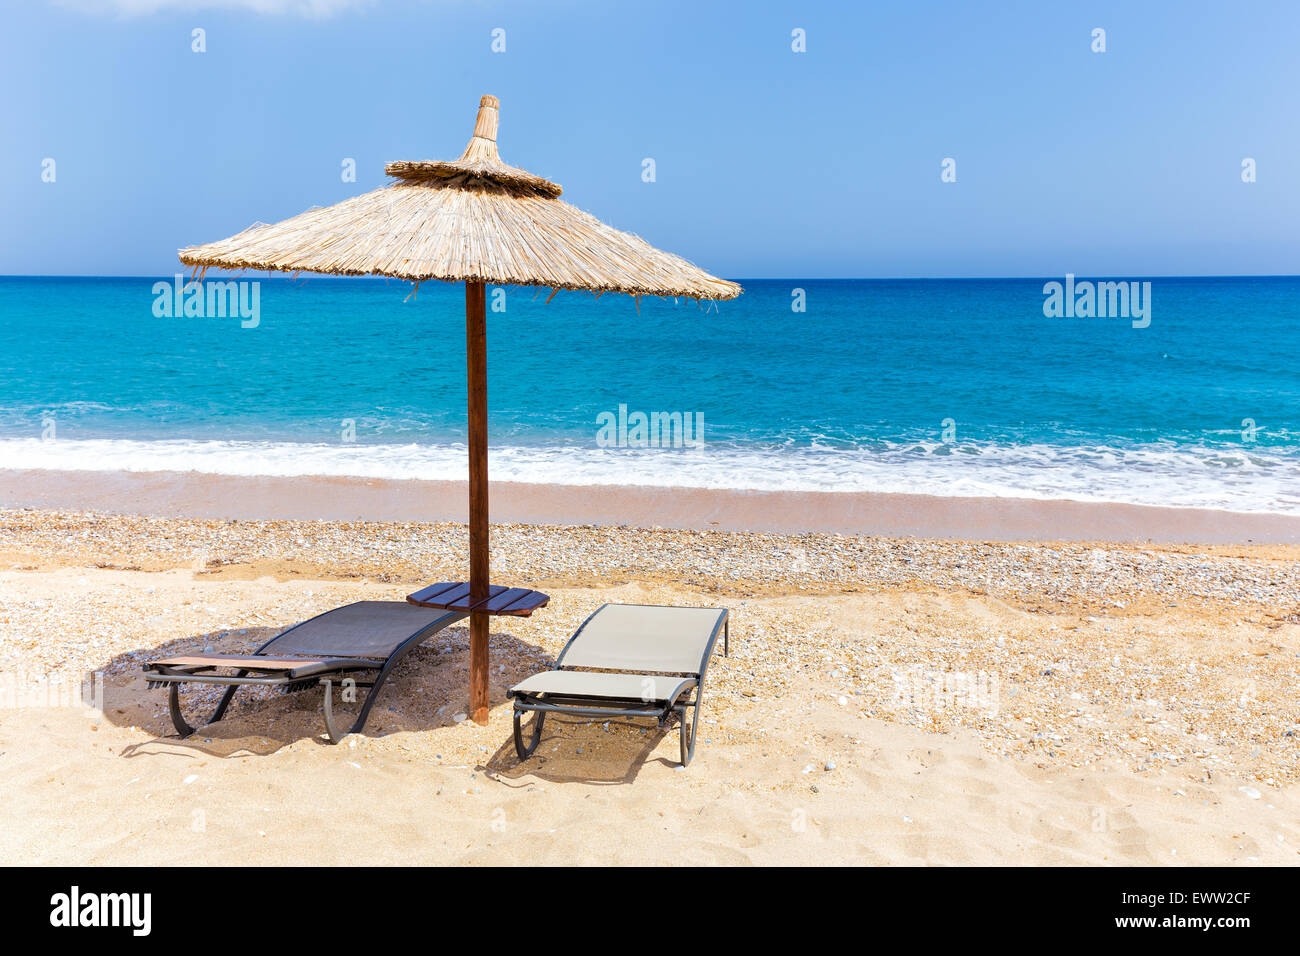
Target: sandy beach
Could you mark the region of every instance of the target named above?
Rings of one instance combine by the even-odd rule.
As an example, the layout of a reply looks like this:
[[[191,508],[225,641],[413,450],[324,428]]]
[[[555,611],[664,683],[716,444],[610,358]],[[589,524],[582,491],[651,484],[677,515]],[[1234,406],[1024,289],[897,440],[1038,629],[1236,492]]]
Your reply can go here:
[[[1090,541],[1224,544],[1257,543],[1300,545],[1300,516],[1107,502],[1009,497],[968,497],[862,492],[766,491],[624,485],[581,485],[491,482],[494,520],[527,524],[579,524],[674,529],[828,533],[1010,541]],[[265,519],[276,518],[382,521],[466,521],[466,482],[381,479],[334,476],[229,475],[171,471],[33,470],[0,469],[0,501],[12,506],[211,518]]]
[[[0,512],[0,764],[10,811],[0,853],[12,863],[428,863],[1295,864],[1300,862],[1300,706],[1300,547],[1281,543],[1119,544],[837,534],[502,523],[492,528],[493,579],[545,589],[553,601],[528,620],[497,619],[492,636],[491,723],[464,721],[468,630],[451,627],[402,663],[364,734],[328,746],[320,719],[320,693],[246,692],[223,721],[182,742],[167,721],[164,692],[145,690],[140,663],[171,652],[251,650],[288,624],[354,599],[401,599],[419,584],[463,576],[466,530],[454,522],[257,520],[13,508]],[[676,769],[677,736],[645,724],[551,722],[536,757],[521,766],[513,753],[505,688],[552,661],[578,622],[604,601],[725,606],[732,614],[732,656],[714,660],[695,762]],[[102,673],[102,711],[75,706],[68,689]],[[212,705],[210,693],[186,694],[189,714]]]

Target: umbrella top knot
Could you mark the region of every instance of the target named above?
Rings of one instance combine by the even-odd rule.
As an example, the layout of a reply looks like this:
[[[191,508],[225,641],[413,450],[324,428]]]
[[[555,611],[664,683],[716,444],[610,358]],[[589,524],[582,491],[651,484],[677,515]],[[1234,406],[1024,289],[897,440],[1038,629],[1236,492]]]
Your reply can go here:
[[[494,96],[485,94],[481,97],[473,137],[466,151],[467,155],[476,141],[480,140],[489,141],[492,145],[493,156],[496,152],[495,144],[499,117],[499,100]]]
[[[453,161],[403,161],[388,163],[385,168],[387,174],[405,182],[425,186],[498,189],[518,194],[556,198],[562,194],[561,186],[520,168],[508,165],[500,159],[496,142],[499,118],[499,101],[494,95],[482,95],[473,134],[460,159]]]

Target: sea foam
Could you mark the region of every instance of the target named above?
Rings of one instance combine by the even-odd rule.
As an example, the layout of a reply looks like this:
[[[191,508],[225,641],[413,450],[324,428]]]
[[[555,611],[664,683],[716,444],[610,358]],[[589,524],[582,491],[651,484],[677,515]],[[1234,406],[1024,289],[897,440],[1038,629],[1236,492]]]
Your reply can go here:
[[[908,493],[928,495],[1082,500],[1300,515],[1300,453],[1277,447],[1258,450],[1228,446],[1146,445],[1127,447],[1039,444],[884,442],[864,446],[770,445],[711,443],[695,449],[625,449],[570,444],[493,446],[488,457],[491,480],[554,484],[668,486],[717,489]],[[179,471],[252,476],[347,476],[384,479],[465,480],[466,452],[464,444],[395,444],[103,439],[46,441],[30,439],[0,439],[0,467],[8,469]]]

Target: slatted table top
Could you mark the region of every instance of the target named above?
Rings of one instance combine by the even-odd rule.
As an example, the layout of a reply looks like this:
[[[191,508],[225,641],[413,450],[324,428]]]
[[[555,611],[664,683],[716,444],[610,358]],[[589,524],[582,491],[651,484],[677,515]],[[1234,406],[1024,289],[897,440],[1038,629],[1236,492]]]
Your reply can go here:
[[[407,601],[418,606],[464,612],[473,612],[497,615],[528,617],[535,610],[549,603],[549,595],[539,591],[522,588],[491,585],[488,590],[488,597],[471,602],[469,584],[465,582],[440,582],[421,589],[407,596]]]

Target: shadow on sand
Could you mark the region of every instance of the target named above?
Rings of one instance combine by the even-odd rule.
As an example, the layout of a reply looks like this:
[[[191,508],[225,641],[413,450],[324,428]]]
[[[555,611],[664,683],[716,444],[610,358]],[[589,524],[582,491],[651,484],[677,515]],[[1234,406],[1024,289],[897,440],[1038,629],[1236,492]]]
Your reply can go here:
[[[129,686],[108,688],[103,715],[109,723],[142,728],[156,738],[122,748],[123,757],[205,755],[220,758],[270,755],[303,739],[330,749],[322,715],[323,687],[286,694],[274,688],[241,687],[220,722],[207,723],[225,689],[215,685],[187,684],[181,691],[182,712],[197,732],[187,738],[178,737],[167,714],[167,690],[147,690],[139,669],[142,660],[196,652],[251,653],[284,629],[271,627],[204,633],[119,655],[111,664],[134,677]],[[650,721],[615,720],[595,722],[549,716],[537,752],[521,763],[514,750],[506,688],[524,677],[555,665],[550,654],[505,632],[490,634],[492,723],[502,728],[500,743],[476,769],[505,786],[520,786],[537,779],[559,783],[630,784],[648,761],[676,767],[676,758],[651,756],[665,737],[677,733],[675,721],[662,729]],[[380,738],[399,733],[431,734],[419,748],[437,754],[441,735],[455,732],[465,707],[469,634],[466,626],[452,626],[437,634],[397,664],[377,698],[360,738]],[[355,702],[335,702],[336,720],[340,726],[350,726],[366,695],[361,689]],[[336,748],[341,761],[350,750],[346,741]],[[455,746],[448,737],[447,750]]]
[[[678,728],[676,719],[662,728],[650,720],[636,722],[616,719],[594,721],[551,714],[547,718],[538,748],[527,760],[520,763],[511,737],[506,739],[480,770],[497,782],[513,786],[537,779],[558,783],[617,784],[632,783],[646,763],[658,763],[671,770],[679,766],[676,736]],[[668,755],[653,756],[655,751],[666,737],[673,741]]]

